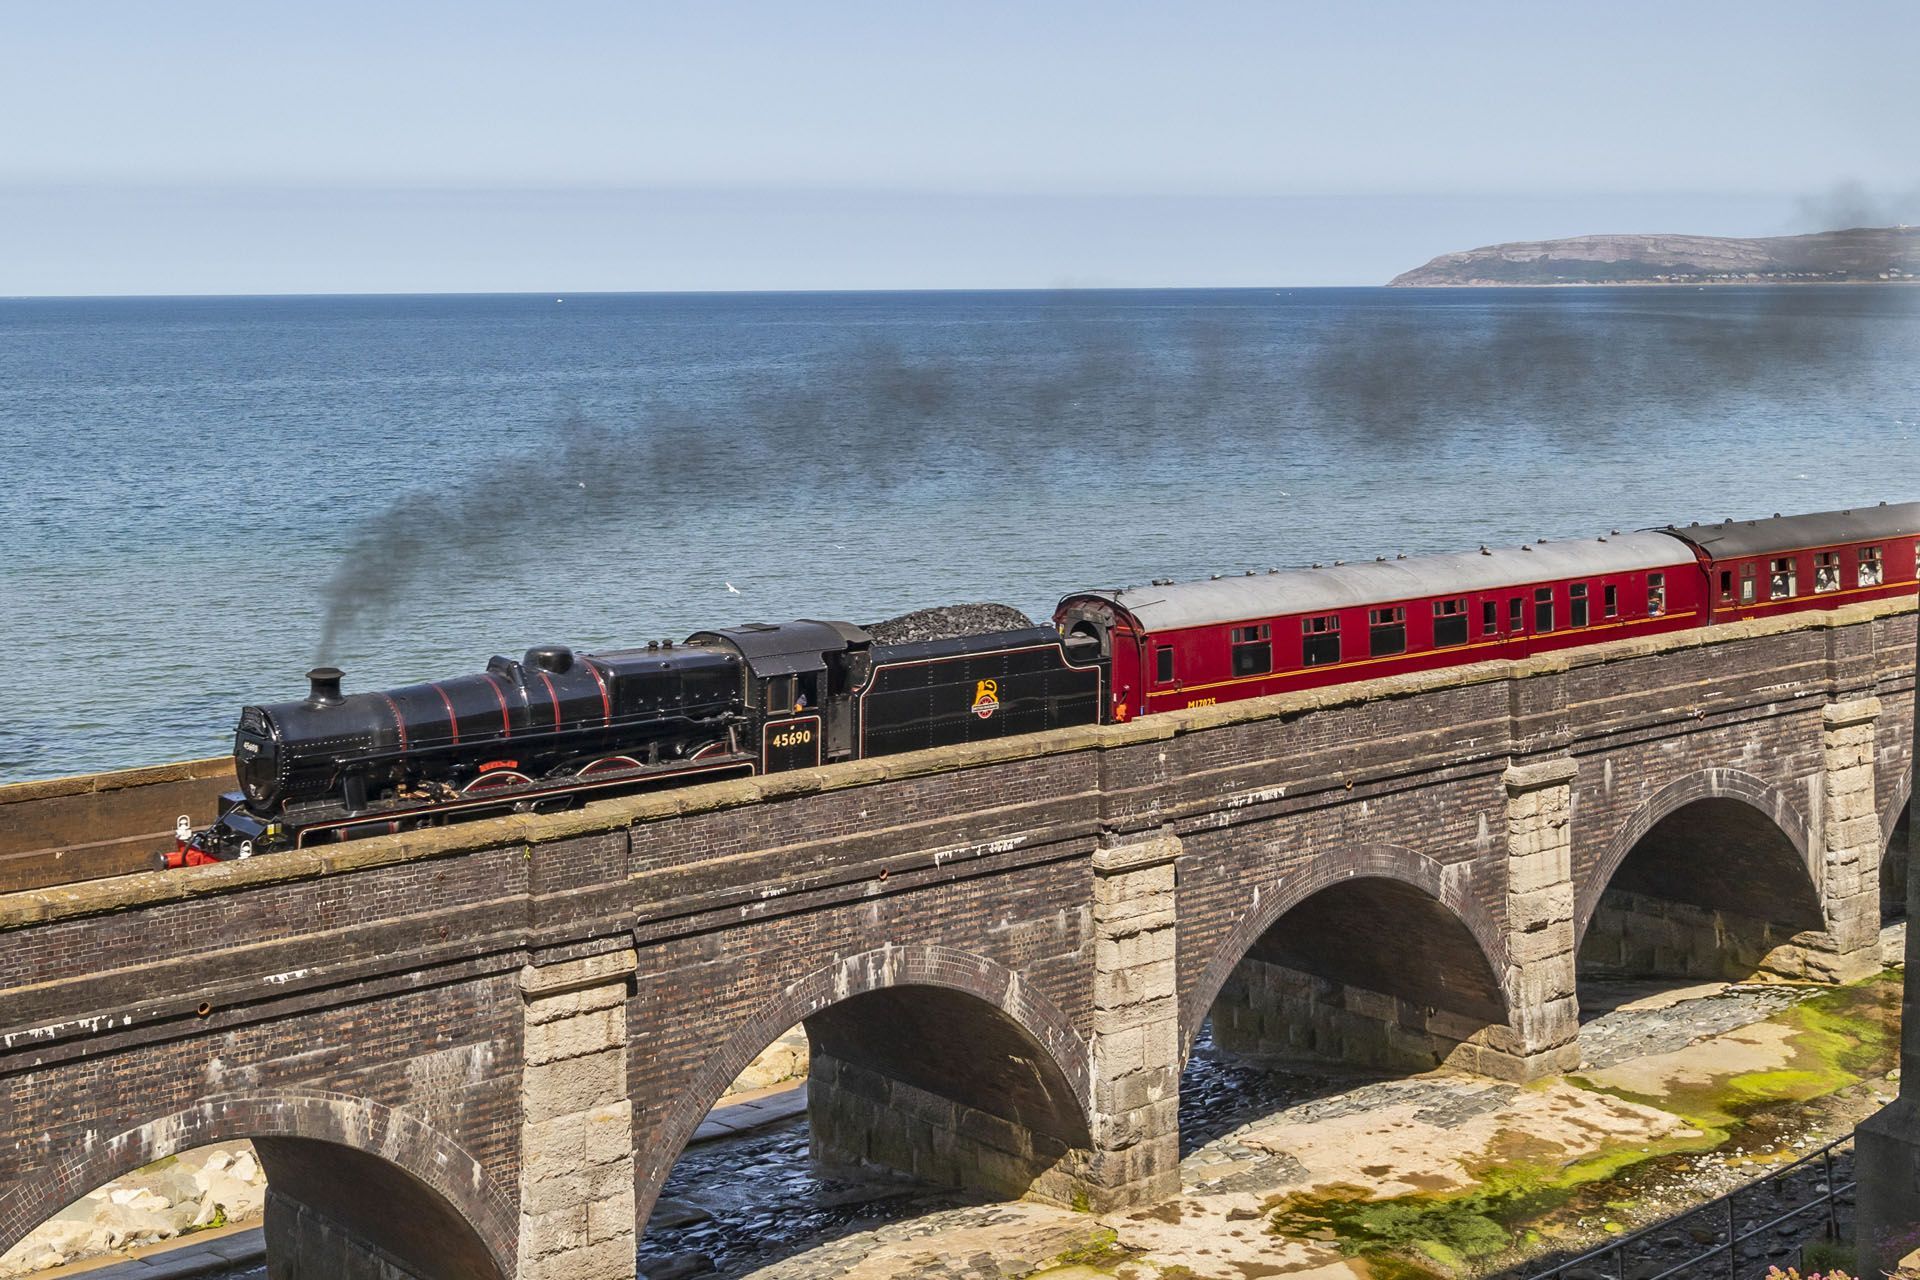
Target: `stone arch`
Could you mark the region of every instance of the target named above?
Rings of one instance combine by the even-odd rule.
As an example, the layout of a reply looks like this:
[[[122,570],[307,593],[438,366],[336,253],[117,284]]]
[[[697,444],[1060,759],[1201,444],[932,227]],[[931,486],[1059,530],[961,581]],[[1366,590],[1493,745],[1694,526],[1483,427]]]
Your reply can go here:
[[[1444,864],[1406,847],[1384,842],[1345,846],[1316,856],[1302,868],[1254,886],[1252,904],[1218,946],[1181,1001],[1181,1023],[1184,1042],[1189,1051],[1204,1019],[1238,965],[1285,915],[1315,895],[1349,882],[1372,879],[1386,881],[1417,890],[1444,908],[1470,935],[1487,965],[1504,1006],[1511,1009],[1511,996],[1506,987],[1506,951],[1503,933],[1469,891],[1464,864]]]
[[[1889,923],[1906,917],[1907,883],[1910,867],[1910,832],[1906,828],[1914,774],[1910,764],[1895,785],[1891,799],[1880,815],[1881,848],[1882,852],[1879,876],[1881,923]]]
[[[371,1240],[391,1240],[390,1252],[427,1276],[511,1278],[515,1270],[519,1213],[481,1164],[456,1143],[416,1117],[369,1100],[334,1092],[288,1089],[216,1096],[91,1144],[24,1178],[0,1204],[0,1253],[65,1206],[103,1184],[167,1156],[215,1142],[253,1140],[274,1191],[324,1201],[312,1207],[327,1211],[362,1197],[377,1199],[384,1231],[368,1233]],[[394,1196],[410,1196],[413,1201],[394,1213]]]
[[[1041,1086],[1051,1091],[1062,1113],[1070,1108],[1079,1138],[1086,1140],[1091,1110],[1091,1066],[1088,1046],[1056,1004],[1004,966],[974,954],[936,945],[889,945],[844,958],[812,972],[785,987],[728,1037],[662,1118],[655,1141],[641,1152],[642,1215],[704,1116],[755,1056],[788,1028],[860,997],[913,988],[952,993],[1000,1014],[1036,1054]]]
[[[1910,763],[1895,785],[1889,804],[1883,810],[1880,817],[1881,838],[1884,844],[1890,840],[1897,825],[1906,814],[1911,798],[1913,779],[1913,770]]]
[[[1576,886],[1576,945],[1583,940],[1604,892],[1636,848],[1661,823],[1696,803],[1720,801],[1741,806],[1762,816],[1789,844],[1807,878],[1805,882],[1817,899],[1821,898],[1821,878],[1808,821],[1784,792],[1752,774],[1732,768],[1711,768],[1677,779],[1646,800],[1611,836],[1584,882]]]

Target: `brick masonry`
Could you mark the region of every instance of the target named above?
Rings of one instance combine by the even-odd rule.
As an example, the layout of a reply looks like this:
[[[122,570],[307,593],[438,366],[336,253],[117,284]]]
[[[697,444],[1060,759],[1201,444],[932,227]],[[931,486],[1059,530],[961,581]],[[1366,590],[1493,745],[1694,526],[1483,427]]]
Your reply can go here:
[[[575,814],[516,817],[199,869],[0,894],[1,1248],[97,1184],[171,1151],[229,1137],[257,1137],[288,1239],[362,1242],[368,1274],[629,1277],[636,1230],[702,1115],[763,1046],[801,1022],[825,1064],[815,1102],[823,1154],[1092,1206],[1148,1202],[1174,1189],[1179,1068],[1202,1023],[1286,1042],[1298,1017],[1338,1031],[1313,1046],[1360,1055],[1407,1050],[1510,1079],[1561,1069],[1576,1058],[1578,957],[1626,931],[1629,910],[1701,940],[1701,920],[1758,919],[1813,977],[1841,978],[1864,966],[1884,848],[1910,787],[1914,616],[1888,605],[1656,638],[962,748],[606,802]]]

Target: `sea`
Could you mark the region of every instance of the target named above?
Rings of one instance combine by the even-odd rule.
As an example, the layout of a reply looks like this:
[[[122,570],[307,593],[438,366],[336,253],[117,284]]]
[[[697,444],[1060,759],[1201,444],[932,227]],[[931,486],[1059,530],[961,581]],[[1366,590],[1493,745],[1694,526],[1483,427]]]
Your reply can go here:
[[[0,783],[222,754],[242,704],[302,697],[309,666],[340,665],[350,691],[458,674],[540,642],[612,649],[718,625],[808,617],[871,622],[924,606],[998,600],[1043,619],[1066,591],[1707,520],[1920,499],[1920,289],[1892,286],[1440,290],[1295,289],[819,294],[369,296],[0,300]]]

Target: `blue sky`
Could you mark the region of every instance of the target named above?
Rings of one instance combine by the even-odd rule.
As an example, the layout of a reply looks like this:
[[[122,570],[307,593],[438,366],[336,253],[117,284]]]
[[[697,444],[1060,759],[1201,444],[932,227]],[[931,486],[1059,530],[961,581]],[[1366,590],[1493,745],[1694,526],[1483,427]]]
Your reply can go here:
[[[1919,100],[1894,51],[1920,46],[1920,4],[1890,3],[963,4],[220,4],[181,2],[12,5],[0,54],[0,294],[1373,284],[1448,248],[1613,229],[1768,234],[1807,229],[1856,211],[1920,221]]]

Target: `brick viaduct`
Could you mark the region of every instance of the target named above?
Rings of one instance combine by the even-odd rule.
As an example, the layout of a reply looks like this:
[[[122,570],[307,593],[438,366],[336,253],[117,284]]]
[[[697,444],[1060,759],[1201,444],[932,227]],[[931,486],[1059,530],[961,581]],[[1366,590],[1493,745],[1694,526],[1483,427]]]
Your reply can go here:
[[[1577,1063],[1576,973],[1747,974],[1759,968],[1832,982],[1876,968],[1884,851],[1908,800],[1915,640],[1912,604],[1869,605],[1095,727],[607,802],[570,815],[522,816],[176,873],[148,873],[0,895],[0,1250],[100,1183],[180,1149],[242,1136],[254,1140],[270,1178],[269,1241],[274,1276],[632,1277],[638,1231],[687,1138],[735,1074],[783,1029],[804,1021],[814,1047],[814,1149],[825,1161],[887,1165],[933,1181],[1101,1206],[1150,1201],[1177,1190],[1179,1072],[1205,1018],[1222,1048],[1273,1057],[1329,1056],[1420,1070],[1440,1063],[1517,1080]]]

